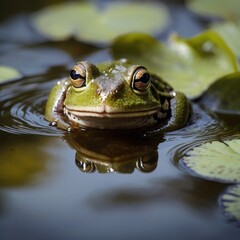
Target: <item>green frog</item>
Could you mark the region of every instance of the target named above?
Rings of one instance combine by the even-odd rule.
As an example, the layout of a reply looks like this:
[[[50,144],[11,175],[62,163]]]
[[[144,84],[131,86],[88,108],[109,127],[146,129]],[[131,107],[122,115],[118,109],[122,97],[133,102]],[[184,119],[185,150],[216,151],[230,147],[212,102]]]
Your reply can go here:
[[[107,129],[136,129],[152,127],[158,124],[159,130],[166,131],[171,131],[176,130],[185,126],[188,120],[190,112],[190,107],[188,99],[183,93],[174,91],[170,85],[159,77],[149,72],[146,67],[134,64],[125,59],[120,59],[122,60],[106,62],[96,65],[86,61],[79,62],[71,69],[69,77],[58,82],[52,89],[47,102],[45,113],[45,119],[53,125],[66,130],[71,131],[77,128],[84,127]]]

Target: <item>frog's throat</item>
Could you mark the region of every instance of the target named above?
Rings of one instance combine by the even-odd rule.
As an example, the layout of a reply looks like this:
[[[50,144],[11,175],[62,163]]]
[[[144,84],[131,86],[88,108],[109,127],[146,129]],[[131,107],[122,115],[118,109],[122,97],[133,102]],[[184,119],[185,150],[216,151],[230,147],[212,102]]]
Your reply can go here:
[[[86,127],[98,128],[115,129],[130,129],[146,127],[152,126],[158,122],[160,118],[164,118],[158,108],[154,108],[146,110],[139,111],[119,112],[104,112],[82,111],[75,111],[65,108],[64,109],[64,113],[68,118],[71,121],[79,125]]]

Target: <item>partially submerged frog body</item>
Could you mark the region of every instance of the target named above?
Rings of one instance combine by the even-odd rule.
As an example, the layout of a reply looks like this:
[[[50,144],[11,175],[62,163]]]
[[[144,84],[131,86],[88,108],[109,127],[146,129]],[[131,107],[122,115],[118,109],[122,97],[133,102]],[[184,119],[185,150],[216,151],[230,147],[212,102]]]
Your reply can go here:
[[[98,65],[83,61],[76,64],[71,71],[69,77],[57,83],[52,89],[47,102],[45,114],[45,119],[60,128],[70,131],[75,128],[84,127],[114,129],[135,129],[152,126],[159,124],[159,130],[170,131],[178,129],[182,127],[187,123],[189,116],[189,103],[186,97],[183,93],[173,91],[172,87],[155,75],[149,73],[144,66],[130,64],[127,60],[122,60],[103,63]]]

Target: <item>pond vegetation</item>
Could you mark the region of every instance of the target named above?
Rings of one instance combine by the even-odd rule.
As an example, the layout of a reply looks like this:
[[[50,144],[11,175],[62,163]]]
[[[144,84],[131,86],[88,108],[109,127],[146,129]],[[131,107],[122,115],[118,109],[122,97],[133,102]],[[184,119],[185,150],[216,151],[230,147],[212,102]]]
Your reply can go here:
[[[240,129],[239,125],[240,103],[240,75],[239,71],[240,47],[240,2],[236,0],[227,1],[211,0],[189,0],[187,1],[123,1],[44,1],[35,5],[29,1],[19,9],[17,4],[12,12],[2,14],[0,26],[0,140],[1,144],[0,173],[0,229],[4,239],[24,238],[35,235],[37,239],[94,239],[97,235],[108,240],[110,235],[118,239],[133,237],[139,238],[158,239],[160,235],[170,239],[177,236],[181,239],[191,238],[198,239],[240,239]],[[81,128],[76,132],[69,133],[51,126],[44,118],[45,105],[52,86],[59,80],[68,76],[70,68],[79,60],[87,60],[97,64],[104,61],[120,59],[126,58],[137,64],[142,64],[151,72],[160,76],[177,90],[186,94],[192,104],[192,113],[187,126],[173,132],[163,133],[142,130],[120,131]],[[88,230],[91,224],[95,227],[95,232]],[[7,9],[11,9],[11,4],[4,3]]]

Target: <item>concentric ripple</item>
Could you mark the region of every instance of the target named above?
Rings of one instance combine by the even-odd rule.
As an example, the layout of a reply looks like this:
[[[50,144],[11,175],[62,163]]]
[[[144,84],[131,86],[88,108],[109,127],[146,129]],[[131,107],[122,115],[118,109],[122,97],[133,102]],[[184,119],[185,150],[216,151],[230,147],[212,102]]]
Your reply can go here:
[[[190,120],[187,126],[183,128],[178,130],[177,132],[173,132],[167,133],[165,137],[167,141],[174,141],[174,145],[169,148],[168,154],[171,156],[172,162],[175,166],[186,172],[191,173],[189,174],[194,175],[191,171],[185,167],[181,160],[188,152],[196,147],[201,145],[204,143],[214,141],[228,140],[237,137],[239,138],[239,134],[235,130],[228,127],[222,122],[218,119],[216,115],[210,112],[207,112],[202,109],[196,104],[192,103],[192,115]]]
[[[48,122],[44,118],[44,111],[47,98],[52,87],[57,80],[56,76],[40,76],[29,78],[25,78],[19,81],[13,82],[0,86],[0,130],[11,133],[16,134],[34,134],[43,135],[58,136],[63,134],[62,131],[50,126]]]
[[[62,77],[51,74],[52,75],[44,75],[33,77],[25,78],[21,80],[2,85],[0,85],[0,130],[15,134],[32,134],[54,136],[62,136],[65,132],[54,127],[49,125],[49,123],[44,118],[45,105],[52,86]],[[181,142],[184,139],[194,138],[193,142],[198,142],[195,138],[206,139],[215,138],[220,135],[231,135],[223,127],[223,126],[217,119],[213,118],[195,104],[193,104],[192,118],[190,120],[190,124],[184,128],[172,133],[166,133],[166,139],[171,140],[172,138],[176,140],[177,136],[181,135]]]

